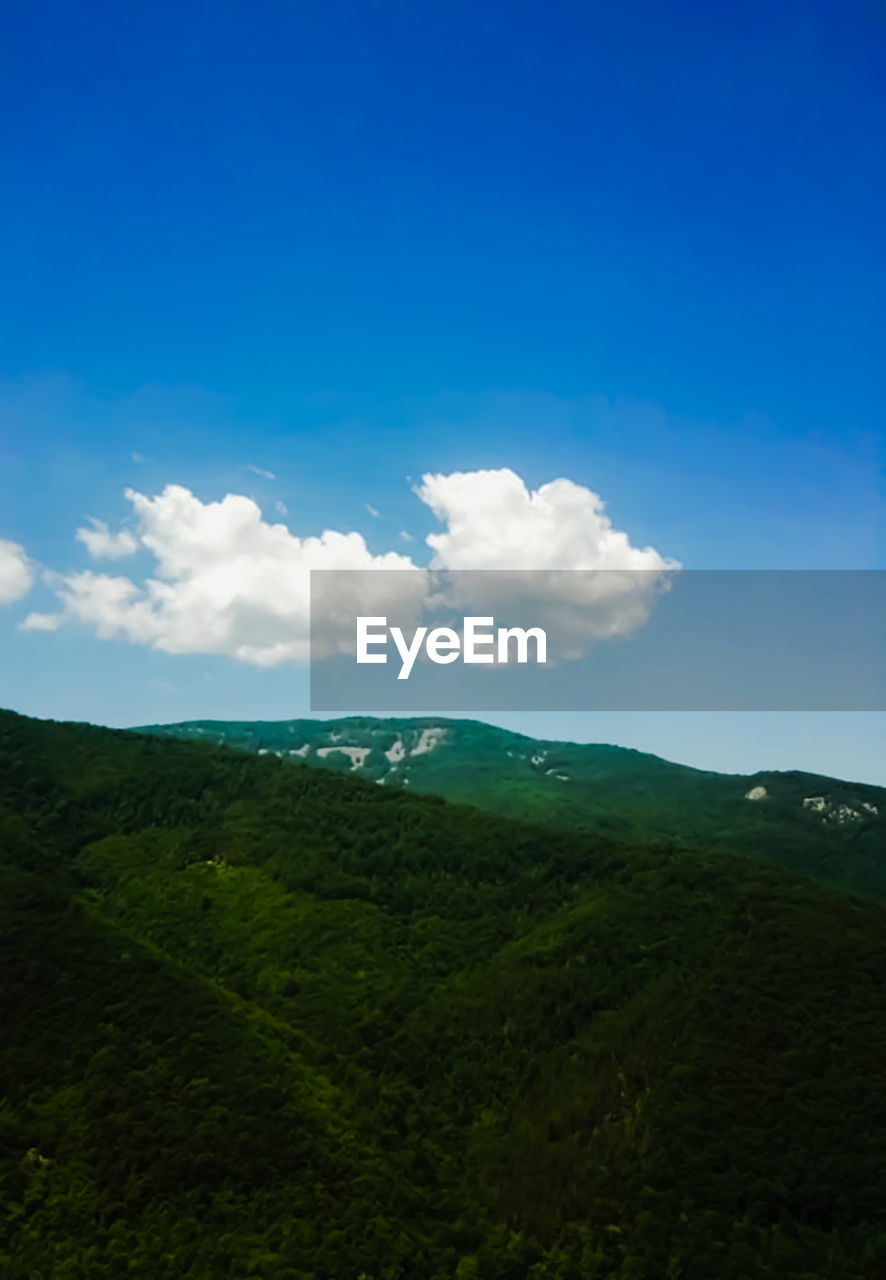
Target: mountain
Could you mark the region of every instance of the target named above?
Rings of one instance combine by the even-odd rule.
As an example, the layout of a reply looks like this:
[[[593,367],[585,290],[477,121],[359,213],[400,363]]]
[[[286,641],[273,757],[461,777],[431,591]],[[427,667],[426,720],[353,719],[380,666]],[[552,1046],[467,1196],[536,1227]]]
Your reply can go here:
[[[886,909],[747,859],[628,842],[522,823],[389,786],[197,742],[0,715],[0,1269],[6,1278],[182,1280],[251,1275],[266,1280],[648,1280],[786,1280],[877,1280],[886,1270]]]
[[[725,775],[674,764],[655,756],[620,747],[540,741],[472,720],[350,718],[331,721],[229,722],[200,721],[144,728],[138,731],[205,740],[361,776],[387,786],[404,786],[521,819],[552,824],[584,833],[643,842],[672,841],[760,857],[788,869],[871,896],[886,897],[886,789],[800,772],[762,772],[751,775]]]

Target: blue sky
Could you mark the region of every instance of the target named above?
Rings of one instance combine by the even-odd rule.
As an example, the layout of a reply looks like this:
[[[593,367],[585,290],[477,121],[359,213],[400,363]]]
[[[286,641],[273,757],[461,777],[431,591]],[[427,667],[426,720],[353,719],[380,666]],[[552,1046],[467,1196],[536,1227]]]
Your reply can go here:
[[[510,468],[532,489],[562,475],[602,496],[616,528],[693,568],[886,568],[884,449],[886,270],[882,211],[886,194],[886,9],[870,0],[776,5],[535,3],[174,5],[32,4],[13,13],[0,58],[3,196],[0,217],[0,534],[48,571],[135,573],[124,561],[97,567],[75,534],[93,516],[114,528],[132,516],[126,486],[151,496],[176,483],[207,503],[244,493],[297,534],[358,530],[376,555],[392,549],[418,557],[437,520],[410,488],[425,473]],[[51,585],[40,579],[27,596],[0,607],[0,703],[34,713],[122,724],[199,715],[281,717],[305,712],[305,671],[296,663],[263,670],[220,654],[170,654],[73,624],[46,633],[19,629],[28,613],[58,607]],[[514,726],[555,736],[621,741],[715,768],[803,767],[886,782],[883,717],[511,716]]]

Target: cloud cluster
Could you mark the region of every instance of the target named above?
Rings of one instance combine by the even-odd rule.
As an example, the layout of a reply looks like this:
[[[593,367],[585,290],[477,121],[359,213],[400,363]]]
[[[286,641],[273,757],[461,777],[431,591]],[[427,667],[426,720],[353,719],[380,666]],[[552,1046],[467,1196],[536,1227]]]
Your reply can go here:
[[[30,589],[34,580],[34,569],[25,553],[23,547],[16,543],[0,539],[0,603],[11,603],[23,597]]]
[[[113,534],[104,522],[94,520],[76,535],[94,558],[120,559],[138,552],[152,556],[153,568],[144,579],[92,571],[44,575],[64,606],[60,614],[30,614],[23,626],[46,631],[71,620],[91,626],[101,638],[117,637],[172,653],[222,654],[262,667],[308,657],[309,569],[414,570],[407,579],[395,574],[401,603],[413,604],[423,575],[410,557],[394,552],[374,555],[360,533],[326,530],[318,536],[298,537],[284,523],[268,523],[252,498],[230,493],[219,501],[203,502],[183,486],[169,485],[154,497],[127,489],[134,516],[133,527]],[[625,534],[613,529],[600,498],[585,487],[560,478],[532,492],[512,470],[426,475],[414,491],[445,527],[427,538],[433,569],[525,570],[545,598],[535,601],[561,619],[565,634],[621,634],[645,618],[650,588],[671,564],[650,548],[633,548]],[[615,570],[576,593],[574,576],[535,574],[552,569]],[[489,598],[476,602],[481,612],[488,612]]]

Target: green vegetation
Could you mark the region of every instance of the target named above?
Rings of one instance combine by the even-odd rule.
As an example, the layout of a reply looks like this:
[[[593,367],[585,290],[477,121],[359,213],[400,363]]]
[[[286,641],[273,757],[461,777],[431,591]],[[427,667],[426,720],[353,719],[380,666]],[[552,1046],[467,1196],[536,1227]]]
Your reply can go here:
[[[143,732],[217,742],[344,772],[353,770],[369,779],[475,805],[516,819],[553,825],[597,837],[647,843],[669,838],[685,845],[752,856],[861,894],[886,899],[886,789],[799,772],[724,775],[678,765],[639,751],[604,745],[539,741],[474,721],[353,717],[334,721],[228,722],[201,721],[150,727]],[[366,752],[356,757],[345,754],[343,747]]]
[[[0,716],[0,1274],[13,1280],[258,1278],[285,1280],[878,1280],[886,1271],[886,940],[884,908],[743,857],[692,852],[669,838],[646,844],[518,823],[426,795],[201,743]]]

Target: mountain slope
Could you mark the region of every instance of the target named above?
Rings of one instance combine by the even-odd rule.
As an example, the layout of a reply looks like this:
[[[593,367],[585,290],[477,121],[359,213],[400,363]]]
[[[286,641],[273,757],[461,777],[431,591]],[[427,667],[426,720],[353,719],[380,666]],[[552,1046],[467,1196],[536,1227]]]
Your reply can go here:
[[[879,1136],[886,1121],[886,953],[884,909],[738,857],[639,847],[514,822],[428,797],[202,744],[0,715],[0,1074],[0,1255],[5,1276],[261,1277],[265,1280],[491,1280],[591,1278],[699,1280],[877,1280],[886,1266],[886,1159]]]
[[[265,1259],[284,1260],[268,1229],[275,1218],[287,1225],[278,1234],[286,1256],[310,1261],[322,1254],[324,1233],[338,1227],[354,1180],[372,1171],[371,1142],[347,1142],[356,1129],[343,1099],[322,1072],[309,1068],[291,1031],[106,920],[94,910],[48,891],[42,881],[1,868],[0,945],[4,978],[0,992],[4,1100],[0,1112],[0,1256],[4,1276],[201,1275],[208,1260],[245,1265],[257,1252],[244,1224],[259,1222]],[[206,1249],[209,1234],[222,1236],[222,1247]],[[304,1177],[306,1167],[320,1173],[322,1180]]]
[[[357,717],[333,721],[299,720],[275,722],[194,722],[146,728],[143,732],[207,740],[362,776],[379,783],[409,787],[518,818],[614,838],[646,841],[675,840],[685,844],[761,857],[783,867],[872,896],[886,897],[886,789],[798,772],[763,772],[748,776],[719,774],[677,765],[648,754],[612,746],[539,741],[474,721],[376,719]]]

